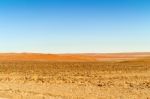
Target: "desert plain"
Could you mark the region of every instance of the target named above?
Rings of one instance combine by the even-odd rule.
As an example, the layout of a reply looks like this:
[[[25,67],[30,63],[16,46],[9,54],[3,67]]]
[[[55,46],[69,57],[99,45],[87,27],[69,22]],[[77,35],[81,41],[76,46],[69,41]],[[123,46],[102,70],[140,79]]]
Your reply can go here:
[[[1,53],[0,56],[0,99],[150,99],[150,53],[128,53],[106,54],[73,54],[49,54],[27,53]]]

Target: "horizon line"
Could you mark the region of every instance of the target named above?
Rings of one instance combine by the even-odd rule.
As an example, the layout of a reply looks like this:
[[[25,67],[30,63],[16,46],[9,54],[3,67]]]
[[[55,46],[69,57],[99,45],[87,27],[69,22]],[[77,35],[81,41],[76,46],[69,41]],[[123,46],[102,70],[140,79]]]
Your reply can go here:
[[[147,50],[146,52],[142,51],[134,51],[136,52],[130,51],[126,51],[122,52],[67,52],[69,53],[65,52],[64,53],[62,52],[57,52],[59,53],[55,52],[56,53],[52,52],[53,53],[47,52],[0,52],[0,54],[129,54],[140,53],[138,54],[142,53],[140,54],[144,53],[147,54],[145,53],[150,53],[150,51],[148,52]]]

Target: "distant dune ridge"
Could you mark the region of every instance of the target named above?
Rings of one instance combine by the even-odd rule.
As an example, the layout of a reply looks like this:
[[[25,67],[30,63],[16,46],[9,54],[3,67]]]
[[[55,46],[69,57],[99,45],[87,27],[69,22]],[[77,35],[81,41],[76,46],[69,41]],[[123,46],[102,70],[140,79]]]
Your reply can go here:
[[[150,57],[150,53],[148,52],[144,52],[140,53],[83,53],[77,54],[79,53],[75,54],[49,54],[33,53],[1,53],[0,56],[0,61],[18,61],[16,60],[20,61],[22,60],[23,61],[104,61],[117,60],[134,59],[148,57]]]

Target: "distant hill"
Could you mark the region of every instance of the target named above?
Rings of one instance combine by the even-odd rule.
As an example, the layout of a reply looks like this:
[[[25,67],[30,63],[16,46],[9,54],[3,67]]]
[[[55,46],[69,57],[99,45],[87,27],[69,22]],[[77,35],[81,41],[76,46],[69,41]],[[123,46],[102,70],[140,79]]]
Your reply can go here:
[[[136,59],[141,58],[150,57],[150,53],[146,52],[141,52],[143,53],[83,53],[77,54],[79,53],[75,54],[49,54],[33,53],[1,53],[0,56],[0,61],[104,61],[119,60],[123,60]]]

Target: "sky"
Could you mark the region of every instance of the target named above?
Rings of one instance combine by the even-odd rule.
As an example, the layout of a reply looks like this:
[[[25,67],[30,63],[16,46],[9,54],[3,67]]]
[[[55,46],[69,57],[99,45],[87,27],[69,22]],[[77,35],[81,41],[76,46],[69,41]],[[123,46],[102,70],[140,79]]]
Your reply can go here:
[[[150,52],[150,5],[150,0],[0,0],[0,52],[17,52],[54,53],[105,53],[128,52]]]

